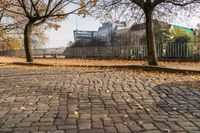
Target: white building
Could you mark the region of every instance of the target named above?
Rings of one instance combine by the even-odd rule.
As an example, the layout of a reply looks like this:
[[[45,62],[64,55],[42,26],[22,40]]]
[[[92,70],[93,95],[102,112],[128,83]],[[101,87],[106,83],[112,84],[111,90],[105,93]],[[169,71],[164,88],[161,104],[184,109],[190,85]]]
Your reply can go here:
[[[80,42],[84,44],[84,43],[88,43],[89,42],[94,38],[98,37],[98,32],[96,31],[88,31],[74,30],[74,41],[76,42]]]

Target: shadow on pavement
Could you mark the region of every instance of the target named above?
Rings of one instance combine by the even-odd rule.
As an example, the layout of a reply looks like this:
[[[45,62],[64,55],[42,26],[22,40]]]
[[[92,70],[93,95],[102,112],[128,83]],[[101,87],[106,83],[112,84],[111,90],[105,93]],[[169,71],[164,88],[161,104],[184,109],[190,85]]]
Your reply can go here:
[[[162,84],[155,87],[154,88],[155,91],[160,95],[161,99],[161,100],[156,103],[156,106],[162,109],[167,112],[174,111],[176,111],[180,113],[188,113],[197,117],[200,118],[200,81],[195,81],[193,82],[187,81],[185,82],[174,82],[166,84]]]

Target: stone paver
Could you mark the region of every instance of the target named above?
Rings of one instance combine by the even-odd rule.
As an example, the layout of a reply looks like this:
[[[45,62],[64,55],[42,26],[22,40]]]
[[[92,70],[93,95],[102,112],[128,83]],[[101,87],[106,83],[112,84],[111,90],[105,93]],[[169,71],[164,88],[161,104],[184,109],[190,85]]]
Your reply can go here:
[[[189,75],[180,75],[168,74],[131,72],[127,71],[97,69],[47,68],[32,68],[16,66],[0,66],[0,133],[78,133],[153,133],[195,133],[200,132],[200,90],[197,89],[200,82],[199,76],[193,77]]]

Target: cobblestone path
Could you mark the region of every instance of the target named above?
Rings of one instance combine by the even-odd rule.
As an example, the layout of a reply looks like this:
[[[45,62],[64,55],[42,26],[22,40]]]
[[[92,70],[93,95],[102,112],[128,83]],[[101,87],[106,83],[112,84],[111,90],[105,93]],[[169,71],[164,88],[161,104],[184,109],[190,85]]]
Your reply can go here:
[[[185,75],[164,74],[154,73],[146,73],[114,70],[92,69],[42,68],[31,68],[16,66],[0,66],[0,133],[76,133],[76,132],[83,133],[154,133],[200,133],[200,91],[198,87],[200,86],[200,79]]]

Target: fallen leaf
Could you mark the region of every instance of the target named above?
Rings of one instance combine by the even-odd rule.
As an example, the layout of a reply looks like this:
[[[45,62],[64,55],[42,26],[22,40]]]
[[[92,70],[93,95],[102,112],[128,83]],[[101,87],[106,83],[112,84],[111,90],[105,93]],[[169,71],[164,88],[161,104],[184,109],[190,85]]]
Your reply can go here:
[[[75,110],[74,115],[79,115],[79,113],[80,112],[76,111]]]
[[[54,97],[50,95],[48,97],[49,101],[50,100]]]
[[[163,131],[168,133],[172,131],[169,129],[163,129],[165,130]]]
[[[32,104],[34,103],[29,103],[30,106],[34,105]]]
[[[141,121],[139,121],[139,125],[142,125],[144,123]]]
[[[192,113],[193,116],[196,116],[196,113]]]
[[[20,107],[21,110],[25,110],[27,108],[23,107]]]
[[[148,108],[146,109],[148,113],[149,112],[152,111]]]
[[[106,89],[106,93],[109,93],[111,91],[107,90]]]
[[[129,116],[127,114],[123,116],[126,118]]]
[[[126,99],[127,102],[129,102],[129,99]]]
[[[175,107],[173,107],[172,110],[175,111],[178,109]]]
[[[139,104],[135,104],[137,105],[139,109],[143,109],[143,107]]]

